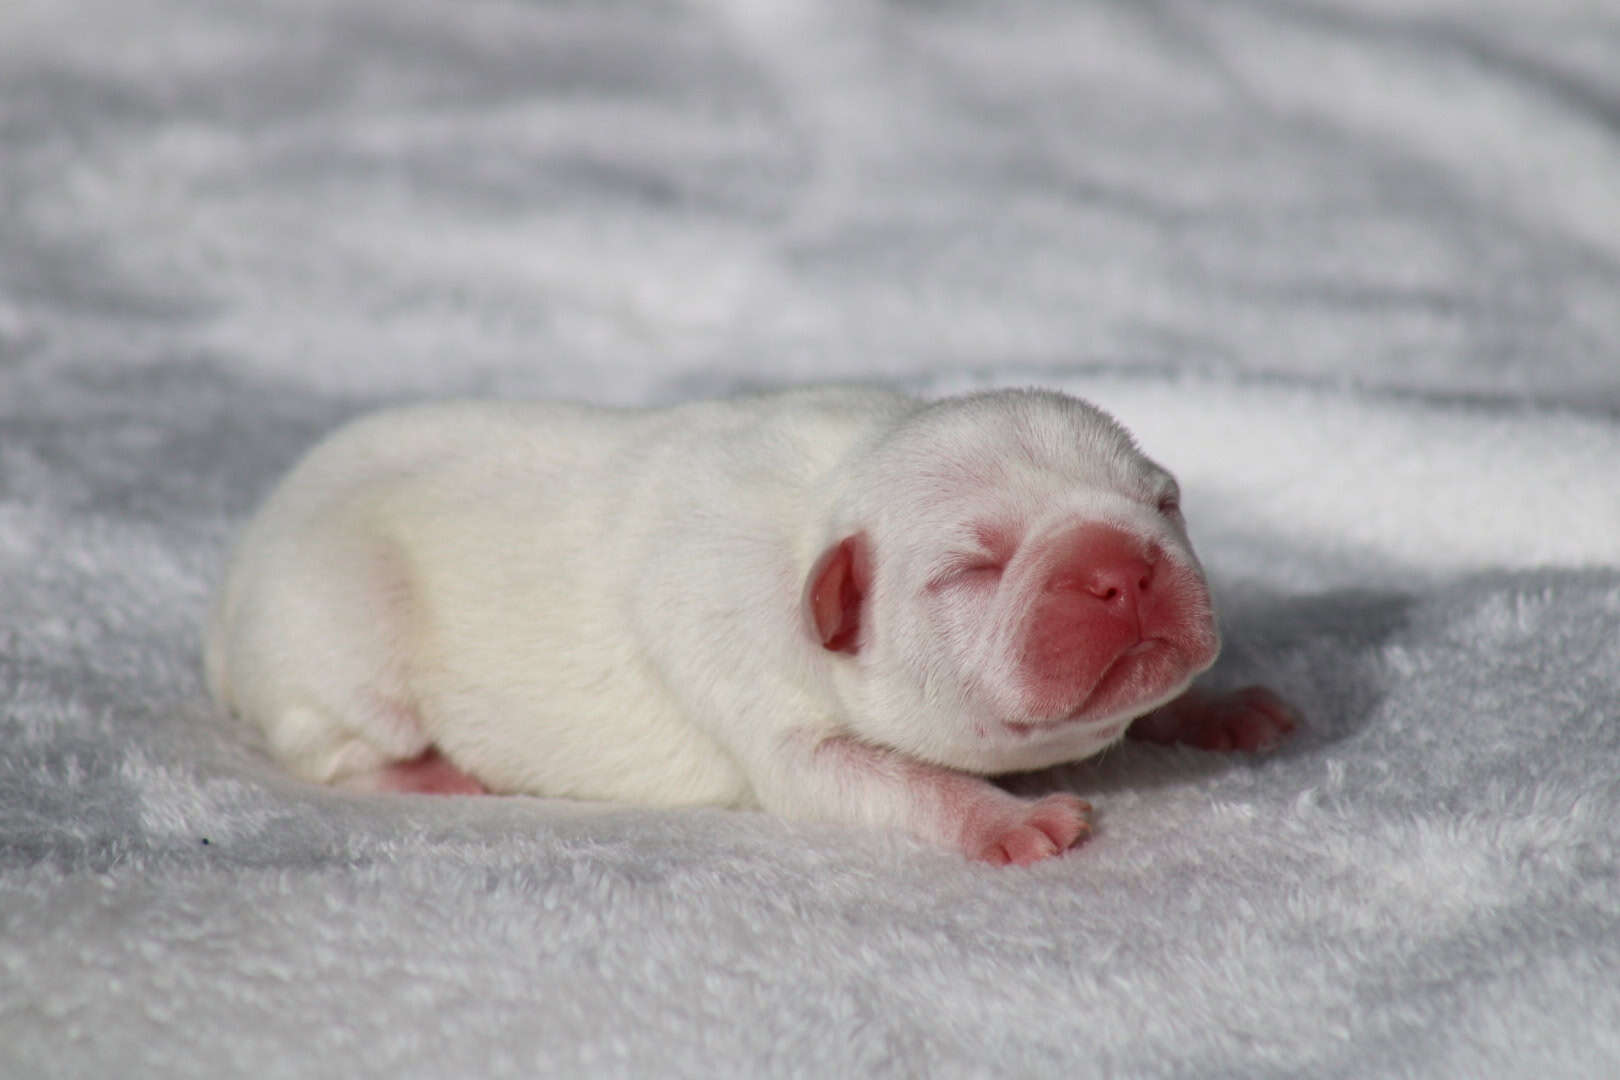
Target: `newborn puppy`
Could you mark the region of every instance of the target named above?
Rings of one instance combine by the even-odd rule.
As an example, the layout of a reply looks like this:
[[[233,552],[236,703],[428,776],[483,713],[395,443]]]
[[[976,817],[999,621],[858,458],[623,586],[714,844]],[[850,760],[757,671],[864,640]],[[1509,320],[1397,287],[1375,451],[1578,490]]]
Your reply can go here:
[[[1185,532],[1174,478],[1141,454],[1117,422],[1087,403],[1051,392],[993,392],[929,403],[873,389],[816,389],[634,412],[562,404],[452,403],[385,413],[353,423],[314,449],[274,493],[241,538],[207,633],[207,670],[215,698],[263,727],[273,753],[301,777],[363,789],[521,793],[674,805],[758,806],[785,816],[895,826],[992,863],[1026,863],[1059,853],[1087,836],[1089,805],[1067,792],[1025,801],[981,778],[1085,758],[1116,742],[1137,717],[1144,736],[1227,748],[1263,749],[1294,726],[1289,709],[1265,691],[1177,698],[1215,658],[1219,641],[1206,584]]]

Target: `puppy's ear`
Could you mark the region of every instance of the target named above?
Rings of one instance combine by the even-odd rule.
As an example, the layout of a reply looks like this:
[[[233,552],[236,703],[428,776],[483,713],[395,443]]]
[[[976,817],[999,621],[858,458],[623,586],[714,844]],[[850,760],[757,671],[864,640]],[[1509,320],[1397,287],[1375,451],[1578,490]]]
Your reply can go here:
[[[854,534],[829,547],[817,560],[808,577],[805,592],[805,606],[809,624],[823,647],[830,651],[853,654],[859,650],[863,610],[870,582],[870,561],[868,547],[864,534]]]

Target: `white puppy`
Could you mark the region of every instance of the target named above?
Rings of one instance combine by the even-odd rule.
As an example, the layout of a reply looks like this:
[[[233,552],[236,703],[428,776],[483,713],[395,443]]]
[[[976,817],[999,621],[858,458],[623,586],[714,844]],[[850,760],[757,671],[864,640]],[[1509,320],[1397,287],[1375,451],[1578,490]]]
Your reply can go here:
[[[1067,792],[1024,801],[980,777],[1085,758],[1121,738],[1131,721],[1175,699],[1218,653],[1208,590],[1179,515],[1177,486],[1108,415],[1073,397],[1033,391],[987,393],[928,404],[884,391],[827,388],[632,412],[559,404],[451,403],[362,418],[316,447],[280,486],[242,536],[207,634],[207,674],[217,700],[263,726],[273,753],[304,778],[376,790],[492,791],[680,805],[759,806],[791,817],[895,825],[988,861],[1026,863],[1061,851],[1088,835],[1087,804]],[[1268,745],[1294,724],[1288,708],[1261,690],[1223,699],[1189,697],[1143,721],[1138,734],[1252,749]]]

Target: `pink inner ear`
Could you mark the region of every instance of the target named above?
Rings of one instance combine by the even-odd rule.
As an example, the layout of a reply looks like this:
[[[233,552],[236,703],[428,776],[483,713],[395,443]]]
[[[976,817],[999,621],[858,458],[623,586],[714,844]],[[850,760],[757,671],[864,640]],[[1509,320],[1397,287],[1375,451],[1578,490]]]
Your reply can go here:
[[[807,593],[807,604],[810,616],[823,647],[831,651],[853,654],[858,651],[862,603],[867,589],[869,570],[864,538],[857,535],[848,537],[827,550],[818,560],[811,573]]]

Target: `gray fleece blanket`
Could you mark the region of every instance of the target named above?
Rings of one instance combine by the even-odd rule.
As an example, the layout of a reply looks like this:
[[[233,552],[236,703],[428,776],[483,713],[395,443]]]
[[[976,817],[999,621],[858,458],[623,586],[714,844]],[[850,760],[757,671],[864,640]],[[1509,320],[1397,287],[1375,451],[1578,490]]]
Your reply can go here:
[[[1620,1070],[1620,11],[1607,0],[1018,0],[1011,3],[464,0],[15,0],[0,6],[0,1076],[779,1076],[1614,1077]],[[1030,383],[1086,395],[1117,414],[1180,478],[1229,641],[1212,683],[1267,682],[1303,709],[1306,729],[1266,758],[1137,745],[1015,784],[1076,789],[1100,808],[1091,845],[1033,869],[991,869],[895,835],[720,811],[668,812],[537,799],[349,795],[290,780],[200,690],[198,625],[231,535],[282,469],[335,423],[384,403],[471,394],[657,404],[757,385],[872,380],[931,394]]]

